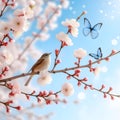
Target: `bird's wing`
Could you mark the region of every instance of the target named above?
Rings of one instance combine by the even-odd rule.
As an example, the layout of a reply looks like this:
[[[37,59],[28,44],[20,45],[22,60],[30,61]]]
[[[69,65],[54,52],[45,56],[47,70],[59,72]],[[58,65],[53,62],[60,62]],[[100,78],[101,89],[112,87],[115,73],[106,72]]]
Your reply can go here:
[[[45,60],[40,58],[32,67],[30,70],[34,71],[35,68]]]

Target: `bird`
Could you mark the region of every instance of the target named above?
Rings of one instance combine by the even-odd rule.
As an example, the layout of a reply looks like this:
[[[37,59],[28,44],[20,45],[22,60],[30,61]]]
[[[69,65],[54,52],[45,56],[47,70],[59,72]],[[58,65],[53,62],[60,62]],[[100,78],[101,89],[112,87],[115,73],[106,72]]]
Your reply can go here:
[[[50,54],[52,53],[44,53],[37,61],[31,68],[28,72],[28,74],[31,70],[31,73],[36,72],[40,72],[46,70],[48,70],[49,67],[51,62],[51,59]],[[29,86],[28,85],[30,82],[33,76],[32,74],[28,79],[25,84],[25,86]]]

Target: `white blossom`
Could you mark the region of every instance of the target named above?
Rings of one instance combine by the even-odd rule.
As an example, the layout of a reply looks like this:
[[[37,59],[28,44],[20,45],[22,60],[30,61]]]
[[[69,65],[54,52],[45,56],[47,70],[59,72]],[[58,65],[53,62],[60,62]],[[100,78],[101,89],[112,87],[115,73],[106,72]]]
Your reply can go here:
[[[25,11],[22,9],[16,9],[14,12],[15,17],[25,16],[23,15],[25,15]]]
[[[0,21],[0,32],[4,34],[8,34],[10,30],[10,24],[8,22]]]
[[[2,52],[2,53],[4,57],[4,62],[7,64],[13,63],[12,62],[14,58],[13,54],[8,50],[6,49],[5,48]]]
[[[52,78],[49,72],[43,71],[40,72],[40,77],[38,79],[38,84],[43,85],[43,86],[47,84],[50,84],[52,80]]]
[[[50,16],[52,12],[53,13],[57,8],[57,5],[53,2],[48,2],[48,5],[45,10],[45,13],[48,18],[49,14]]]
[[[67,27],[68,27],[69,31],[72,35],[72,36],[77,37],[78,35],[78,27],[81,25],[78,23],[79,22],[74,19],[69,19],[71,20],[66,19],[66,21],[63,21],[62,24]]]
[[[27,22],[25,18],[26,17],[15,17],[12,19],[11,20],[10,24],[11,22],[11,29],[18,32],[25,31],[26,26]]]
[[[62,88],[61,92],[65,95],[63,96],[69,96],[73,94],[74,93],[74,89],[72,84],[68,83],[64,83],[62,87]]]
[[[63,9],[64,8],[68,8],[69,4],[69,1],[67,0],[60,0],[62,4]]]
[[[51,36],[47,33],[43,32],[39,35],[39,39],[42,41],[45,41]]]
[[[87,55],[87,51],[81,48],[80,48],[74,51],[74,57],[81,59],[85,57]]]
[[[25,16],[29,19],[33,17],[34,13],[34,11],[28,6],[24,8],[25,12]]]
[[[42,29],[43,27],[43,25],[44,27],[47,22],[47,18],[46,17],[41,15],[38,19],[37,26],[38,29]],[[46,28],[45,26],[44,30]]]
[[[73,45],[72,41],[68,36],[68,35],[63,32],[60,32],[60,33],[56,35],[56,38],[61,41],[64,42],[69,46]]]

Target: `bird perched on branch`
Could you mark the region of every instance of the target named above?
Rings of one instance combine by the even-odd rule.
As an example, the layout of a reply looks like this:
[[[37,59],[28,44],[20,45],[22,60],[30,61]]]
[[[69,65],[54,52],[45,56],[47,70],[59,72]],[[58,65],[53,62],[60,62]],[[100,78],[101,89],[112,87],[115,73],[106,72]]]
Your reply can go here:
[[[33,72],[40,72],[46,70],[48,70],[49,67],[51,62],[50,58],[50,54],[52,53],[44,53],[37,61],[32,67],[29,71],[30,73],[30,71]],[[30,82],[33,76],[32,74],[28,79],[25,84],[25,86],[29,86],[28,85]]]

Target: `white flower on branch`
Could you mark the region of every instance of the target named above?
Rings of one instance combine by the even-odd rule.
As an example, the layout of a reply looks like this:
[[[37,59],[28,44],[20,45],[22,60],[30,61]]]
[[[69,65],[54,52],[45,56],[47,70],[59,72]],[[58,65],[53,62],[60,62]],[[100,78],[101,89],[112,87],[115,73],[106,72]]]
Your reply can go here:
[[[52,13],[57,9],[57,5],[53,2],[49,2],[47,8],[46,6],[45,13],[46,17],[49,17],[51,14]]]
[[[83,58],[87,55],[87,51],[81,48],[80,48],[74,51],[74,57],[79,58],[77,59],[82,59]]]
[[[14,12],[15,17],[25,16],[23,15],[25,15],[25,11],[22,9],[16,9]]]
[[[8,22],[0,21],[0,32],[4,34],[5,35],[9,33],[10,29],[10,24]]]
[[[68,35],[63,32],[61,32],[57,34],[56,37],[57,39],[65,43],[69,46],[72,46],[73,45],[72,41],[68,36]]]
[[[67,0],[60,0],[62,4],[63,9],[64,8],[68,8],[69,4],[69,1]]]
[[[74,89],[72,84],[68,83],[64,83],[62,87],[62,88],[61,92],[65,95],[63,96],[70,96],[74,93]]]
[[[52,82],[52,78],[49,72],[43,71],[40,72],[40,77],[38,78],[38,82],[39,84],[45,86],[43,85],[50,84]]]
[[[12,62],[14,58],[13,54],[11,54],[11,52],[9,50],[5,49],[2,51],[2,53],[4,57],[4,62],[7,64],[13,63]]]
[[[10,22],[11,28],[13,31],[14,32],[21,33],[27,30],[28,26],[28,24],[26,18],[22,16],[23,17],[14,17],[13,20],[12,18]]]
[[[41,15],[41,16],[38,17],[37,23],[37,27],[38,29],[46,30],[48,28],[43,26],[45,26],[46,22],[47,24],[47,20],[46,16]],[[42,28],[44,27],[44,29]]]
[[[75,20],[77,19],[69,19],[71,20],[66,19],[66,21],[63,21],[62,24],[67,27],[68,27],[69,32],[73,35],[71,36],[77,37],[78,35],[78,27],[81,25],[78,23],[79,22]]]

